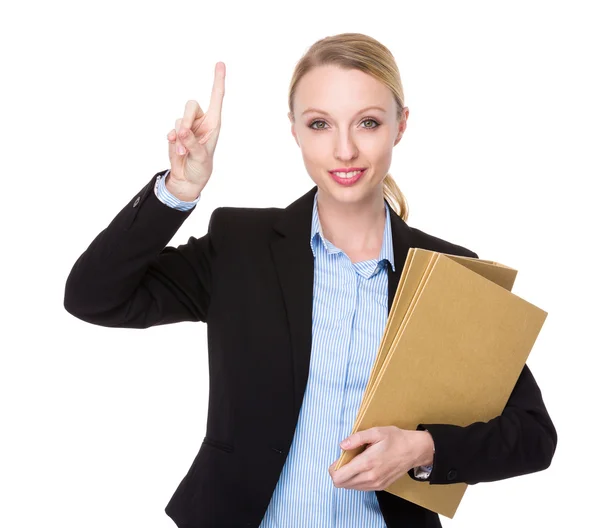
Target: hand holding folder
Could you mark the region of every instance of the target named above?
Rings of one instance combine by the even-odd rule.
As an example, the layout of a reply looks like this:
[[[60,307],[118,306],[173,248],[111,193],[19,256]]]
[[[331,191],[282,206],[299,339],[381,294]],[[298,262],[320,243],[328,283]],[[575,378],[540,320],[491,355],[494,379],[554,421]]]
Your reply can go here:
[[[419,423],[440,423],[466,426],[478,421],[486,422],[501,414],[546,318],[548,313],[510,292],[518,271],[495,262],[456,256],[411,247],[405,264],[379,349],[352,433],[378,426],[394,425],[403,429],[415,429]],[[448,517],[453,517],[467,488],[465,483],[431,485],[427,482],[418,482],[404,475],[388,487],[386,491]],[[361,448],[342,452],[335,469],[342,467],[365,449]]]

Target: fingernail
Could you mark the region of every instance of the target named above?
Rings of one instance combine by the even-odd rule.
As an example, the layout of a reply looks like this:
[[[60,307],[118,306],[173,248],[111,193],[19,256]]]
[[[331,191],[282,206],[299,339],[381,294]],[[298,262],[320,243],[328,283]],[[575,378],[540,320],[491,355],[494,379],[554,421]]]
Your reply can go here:
[[[185,154],[185,148],[181,145],[180,144],[177,148],[177,153],[181,155]]]

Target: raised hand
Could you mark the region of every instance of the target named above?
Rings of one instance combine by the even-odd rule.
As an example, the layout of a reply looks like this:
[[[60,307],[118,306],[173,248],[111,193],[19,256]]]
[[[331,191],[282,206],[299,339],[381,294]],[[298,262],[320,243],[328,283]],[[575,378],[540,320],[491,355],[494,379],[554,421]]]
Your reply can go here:
[[[167,136],[169,143],[169,157],[172,168],[168,178],[174,186],[188,194],[199,194],[210,178],[213,168],[213,157],[220,130],[222,105],[225,91],[224,83],[226,70],[224,62],[218,62],[215,67],[214,81],[208,110],[205,114],[196,100],[190,100],[186,102],[183,118],[177,119],[175,123],[175,129],[171,130]]]

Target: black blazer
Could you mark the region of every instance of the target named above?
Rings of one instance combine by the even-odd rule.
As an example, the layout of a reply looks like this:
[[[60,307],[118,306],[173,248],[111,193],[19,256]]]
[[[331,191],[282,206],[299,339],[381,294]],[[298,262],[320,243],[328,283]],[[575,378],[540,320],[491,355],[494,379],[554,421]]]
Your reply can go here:
[[[286,208],[217,208],[211,215],[207,233],[200,238],[190,237],[187,244],[165,247],[192,211],[179,211],[160,202],[153,191],[155,180],[163,171],[154,175],[94,240],[75,263],[66,281],[64,308],[82,321],[108,327],[143,328],[182,321],[206,321],[210,383],[206,435],[194,461],[164,510],[180,528],[258,527],[268,506],[292,441],[308,377],[312,335],[313,257],[309,243],[315,187]],[[525,365],[502,415],[486,423],[475,423],[467,427],[444,424],[420,424],[431,432],[436,448],[434,468],[426,486],[462,482],[472,484],[503,479],[548,468],[556,448],[557,435],[531,371]],[[457,255],[477,257],[472,251],[412,228],[390,209],[396,273],[388,265],[389,311],[410,246]],[[375,492],[388,527],[441,527],[439,515],[381,490]]]

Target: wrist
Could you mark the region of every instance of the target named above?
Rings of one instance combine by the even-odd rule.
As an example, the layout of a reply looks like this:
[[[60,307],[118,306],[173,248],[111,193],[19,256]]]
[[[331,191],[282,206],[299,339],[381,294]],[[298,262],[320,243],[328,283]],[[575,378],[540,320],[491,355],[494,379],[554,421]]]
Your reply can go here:
[[[415,431],[417,434],[417,454],[414,466],[413,467],[433,465],[435,449],[433,438],[429,431]]]
[[[168,191],[179,200],[187,202],[191,202],[197,199],[202,190],[202,187],[188,183],[190,182],[174,180],[171,176],[170,172],[165,181],[165,186]]]

